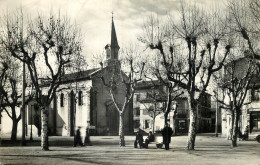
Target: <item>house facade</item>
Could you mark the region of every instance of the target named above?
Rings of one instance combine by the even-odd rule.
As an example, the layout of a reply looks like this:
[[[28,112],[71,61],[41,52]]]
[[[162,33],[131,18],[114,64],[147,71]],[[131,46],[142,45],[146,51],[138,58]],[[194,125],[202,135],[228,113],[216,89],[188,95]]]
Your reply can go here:
[[[141,83],[137,86],[133,101],[134,125],[134,131],[140,130],[140,129],[148,133],[150,131],[159,131],[164,128],[164,114],[162,111],[166,103],[167,99],[167,90],[166,86],[162,85],[157,81],[147,81]],[[170,126],[173,128],[174,134],[182,134],[188,132],[189,122],[189,108],[187,96],[183,95],[178,98],[174,101],[172,105],[172,109],[169,114],[167,119]],[[204,94],[202,98],[199,99],[198,112],[197,110],[198,120],[199,123],[197,128],[198,132],[208,132],[212,131],[214,125],[212,122],[216,120],[212,120],[211,101],[211,96],[208,94]],[[155,122],[153,120],[153,109],[157,109],[156,113]]]

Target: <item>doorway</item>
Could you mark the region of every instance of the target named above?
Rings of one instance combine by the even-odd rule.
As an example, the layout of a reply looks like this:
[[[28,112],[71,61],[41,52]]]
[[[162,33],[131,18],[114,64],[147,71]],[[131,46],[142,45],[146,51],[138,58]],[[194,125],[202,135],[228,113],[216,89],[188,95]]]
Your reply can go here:
[[[110,105],[107,105],[106,109],[106,113],[107,129],[108,127],[107,131],[107,134],[110,135],[118,135],[119,127],[119,114],[114,105],[113,104],[108,104]]]
[[[74,132],[75,118],[75,95],[73,91],[71,91],[70,95],[70,99],[69,114],[69,120],[68,124],[70,129],[69,131],[69,135],[72,136],[74,136]]]

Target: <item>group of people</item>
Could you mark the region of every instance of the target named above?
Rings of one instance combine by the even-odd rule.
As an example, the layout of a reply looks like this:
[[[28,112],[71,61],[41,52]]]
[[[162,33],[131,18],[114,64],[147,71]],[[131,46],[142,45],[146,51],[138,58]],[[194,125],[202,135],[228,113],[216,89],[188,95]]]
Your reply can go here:
[[[154,141],[154,136],[150,130],[148,137],[145,140],[145,142],[143,142],[143,136],[140,131],[138,131],[136,137],[136,139],[134,143],[134,146],[136,149],[139,144],[139,148],[148,148],[148,145],[149,143]],[[165,144],[165,149],[168,150],[169,150],[169,145],[171,141],[171,137],[173,133],[173,132],[172,128],[167,125],[169,124],[166,124],[162,131],[163,141],[164,146]]]
[[[138,130],[136,137],[136,139],[134,143],[134,146],[136,149],[138,144],[140,148],[148,148],[148,145],[149,143],[154,141],[154,136],[150,130],[148,137],[145,139],[145,142],[143,142],[143,136]]]
[[[248,140],[249,134],[249,128],[247,125],[244,131],[244,133],[243,135],[241,131],[240,130],[239,128],[239,138],[242,140]]]
[[[249,127],[250,126],[246,126],[245,130],[244,131],[244,135],[241,131],[239,127],[238,130],[238,136],[240,140],[248,140],[249,136],[249,130],[250,132]],[[230,127],[229,133],[227,138],[228,140],[232,140],[233,129],[231,128]]]
[[[139,148],[148,148],[148,145],[149,143],[154,141],[155,139],[154,134],[150,131],[148,136],[145,140],[144,142],[143,137],[143,136],[140,131],[138,131],[136,137],[136,139],[134,143],[134,146],[136,149],[139,144]],[[173,133],[173,132],[172,128],[168,126],[168,124],[163,128],[162,132],[163,140],[163,144],[165,145],[165,149],[168,150],[169,150],[169,145],[171,141],[171,137]],[[72,146],[76,147],[79,143],[80,146],[84,146],[83,141],[82,143],[81,137],[80,128],[77,128],[74,138],[74,145]],[[86,138],[90,138],[88,136],[88,128],[86,131]],[[89,141],[85,139],[85,143],[87,141]]]
[[[78,144],[82,147],[86,145],[91,145],[89,138],[89,130],[87,127],[86,132],[85,140],[84,143],[85,143],[84,145],[81,138],[80,127],[78,127],[75,133],[74,138],[74,142],[73,146],[76,147]]]

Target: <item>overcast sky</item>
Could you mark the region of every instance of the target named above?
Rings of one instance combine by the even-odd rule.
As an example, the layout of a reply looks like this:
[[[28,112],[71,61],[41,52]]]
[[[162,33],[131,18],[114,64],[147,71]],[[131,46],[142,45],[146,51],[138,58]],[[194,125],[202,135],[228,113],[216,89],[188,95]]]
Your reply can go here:
[[[95,53],[99,53],[103,51],[105,45],[110,42],[111,20],[112,10],[114,14],[114,20],[118,41],[121,48],[131,43],[138,43],[137,37],[142,31],[142,24],[145,18],[152,13],[155,13],[161,16],[176,12],[179,8],[180,0],[0,0],[0,5],[1,13],[7,10],[11,11],[20,7],[22,7],[24,11],[31,15],[35,15],[39,12],[48,14],[52,9],[55,12],[60,10],[62,14],[68,15],[71,19],[76,21],[80,25],[85,36],[84,53],[87,57],[91,57],[91,54]],[[221,5],[223,0],[192,0],[206,9],[209,9],[215,6]]]

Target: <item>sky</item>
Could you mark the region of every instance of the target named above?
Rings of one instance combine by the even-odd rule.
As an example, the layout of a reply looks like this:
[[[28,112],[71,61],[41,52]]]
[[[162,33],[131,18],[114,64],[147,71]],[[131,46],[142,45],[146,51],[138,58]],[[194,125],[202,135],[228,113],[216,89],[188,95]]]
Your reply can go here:
[[[157,14],[159,16],[166,16],[170,13],[175,13],[178,11],[180,4],[180,0],[0,0],[0,10],[2,11],[0,15],[6,12],[2,12],[7,10],[11,12],[16,9],[22,7],[24,12],[25,13],[31,16],[37,15],[39,13],[48,15],[52,11],[56,12],[60,11],[60,13],[69,16],[73,22],[74,20],[78,26],[80,26],[83,33],[84,40],[83,53],[88,59],[92,57],[93,54],[100,53],[103,51],[106,44],[110,43],[111,23],[112,11],[114,14],[114,20],[118,41],[121,48],[130,44],[138,44],[137,37],[141,35],[142,31],[142,24],[147,17],[153,13]],[[220,6],[223,2],[223,0],[190,0],[201,6],[205,9],[208,10],[215,6]],[[191,1],[187,0],[188,4]]]

